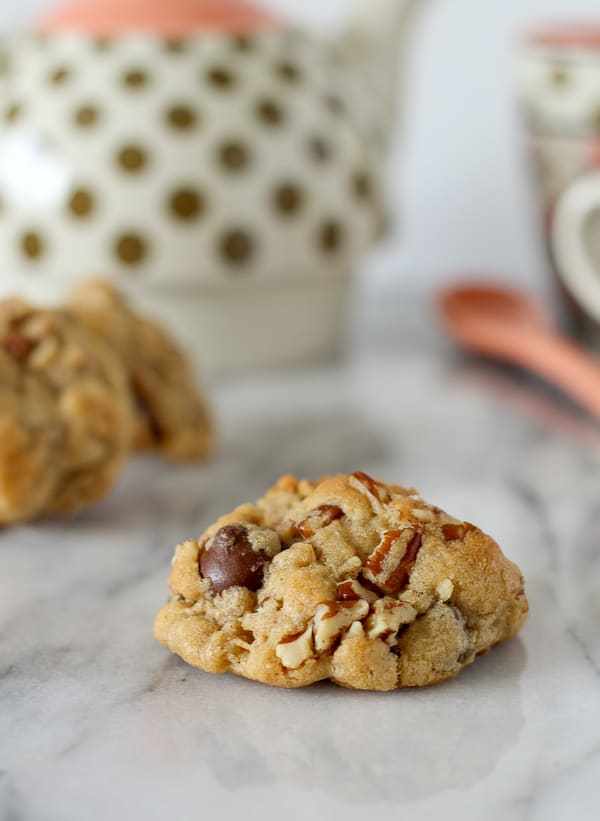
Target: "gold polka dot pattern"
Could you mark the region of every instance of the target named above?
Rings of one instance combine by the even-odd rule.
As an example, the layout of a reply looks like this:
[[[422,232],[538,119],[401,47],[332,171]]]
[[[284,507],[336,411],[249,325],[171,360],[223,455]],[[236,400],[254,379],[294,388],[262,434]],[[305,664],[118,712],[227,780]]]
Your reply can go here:
[[[70,181],[51,220],[35,217],[30,226],[17,216],[7,195],[0,213],[0,241],[5,240],[27,271],[37,262],[40,274],[54,265],[63,272],[83,254],[94,267],[157,277],[228,276],[243,272],[254,277],[278,277],[290,269],[312,271],[348,265],[374,232],[372,226],[381,210],[380,191],[369,147],[361,137],[345,81],[346,67],[339,64],[339,80],[324,81],[326,66],[310,38],[290,32],[279,41],[260,35],[136,40],[119,37],[90,39],[87,58],[52,38],[41,38],[36,46],[38,99],[27,90],[36,84],[16,83],[0,112],[3,130],[27,128],[40,137],[36,150],[49,169],[67,167]],[[10,73],[14,68],[4,59],[0,71]]]
[[[144,260],[147,254],[147,244],[143,237],[138,234],[132,233],[126,233],[117,238],[115,244],[115,252],[118,260],[127,266],[136,266],[141,264]]]

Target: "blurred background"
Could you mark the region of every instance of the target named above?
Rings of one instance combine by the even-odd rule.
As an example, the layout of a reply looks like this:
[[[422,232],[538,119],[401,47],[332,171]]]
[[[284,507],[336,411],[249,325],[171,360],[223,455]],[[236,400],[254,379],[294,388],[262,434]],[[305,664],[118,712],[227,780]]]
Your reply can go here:
[[[406,132],[398,137],[405,149],[393,153],[391,195],[395,204],[396,232],[372,255],[370,280],[383,285],[400,277],[418,287],[429,286],[468,269],[482,274],[499,273],[508,279],[543,287],[545,262],[532,200],[513,83],[513,48],[524,30],[541,21],[593,18],[598,12],[598,0],[495,0],[483,3],[478,0],[421,0],[425,7],[415,42],[410,78],[410,115]],[[303,23],[317,27],[333,26],[343,19],[353,0],[265,0],[261,3]],[[0,31],[3,36],[25,26],[36,10],[53,5],[52,0],[22,0],[18,3],[5,2],[0,5]]]
[[[430,294],[445,283],[473,276],[550,292],[549,260],[543,232],[561,192],[587,173],[599,203],[595,140],[599,139],[600,33],[592,45],[569,42],[564,53],[537,43],[517,83],[516,50],[534,24],[594,20],[598,0],[515,0],[482,4],[477,0],[420,0],[411,4],[416,25],[404,38],[402,20],[395,21],[408,49],[399,70],[397,126],[388,155],[381,144],[385,95],[395,63],[390,59],[368,78],[371,85],[351,85],[368,68],[403,2],[362,1],[363,17],[355,13],[361,0],[264,0],[261,5],[316,36],[296,53],[307,82],[277,86],[271,65],[286,53],[284,39],[252,59],[220,49],[220,58],[245,79],[238,85],[220,71],[202,88],[197,85],[198,67],[210,77],[213,48],[192,40],[187,63],[149,37],[139,48],[132,40],[103,55],[95,50],[92,30],[85,51],[51,38],[48,48],[34,39],[11,60],[0,168],[0,193],[8,201],[16,183],[15,208],[3,210],[2,263],[6,271],[20,270],[17,289],[35,281],[28,271],[45,272],[50,283],[105,271],[135,293],[142,305],[157,313],[169,302],[163,320],[182,329],[182,340],[203,354],[209,369],[314,357],[330,350],[348,276],[358,270],[361,292],[384,294],[390,289]],[[565,211],[567,289],[599,318],[600,205],[586,222],[581,215],[586,185]],[[44,11],[58,5],[52,0],[25,0],[0,10],[0,35],[9,43]],[[330,72],[320,38],[346,29],[352,33],[340,62]],[[197,115],[177,106],[187,93],[203,127],[183,146],[180,135]],[[591,263],[580,264],[579,232],[592,227]],[[309,334],[286,321],[292,305],[313,323]],[[238,329],[238,339],[253,339],[254,349],[234,345],[222,317]],[[518,101],[519,91],[530,99],[529,137]],[[335,157],[331,179],[318,166],[326,149]],[[346,119],[332,117],[322,102],[345,105]],[[276,208],[266,215],[261,204],[277,189]],[[189,121],[165,123],[166,94],[173,114]],[[151,66],[152,83],[135,73],[137,64]],[[381,180],[389,203],[382,233]],[[260,93],[272,95],[257,106],[260,124],[250,114]],[[284,338],[288,347],[276,358],[274,341]],[[303,153],[312,132],[313,166]],[[169,20],[160,2],[148,14]],[[126,0],[139,17],[145,10],[136,0]],[[223,143],[236,128],[243,142]],[[347,208],[349,179],[353,179],[354,199]],[[121,7],[89,0],[97,10]],[[548,166],[534,186],[535,167]],[[48,208],[54,185],[60,197]],[[571,213],[581,214],[573,233]],[[232,81],[237,93],[222,93]]]

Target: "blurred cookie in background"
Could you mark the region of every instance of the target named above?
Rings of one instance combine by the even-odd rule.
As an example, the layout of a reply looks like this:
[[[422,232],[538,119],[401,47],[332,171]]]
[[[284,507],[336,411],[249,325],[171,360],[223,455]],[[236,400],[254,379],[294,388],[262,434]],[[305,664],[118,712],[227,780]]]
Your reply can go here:
[[[114,287],[100,281],[87,282],[73,293],[69,307],[43,310],[15,297],[0,302],[0,526],[73,512],[97,502],[112,489],[131,451],[150,450],[175,461],[204,460],[215,448],[215,427],[213,416],[184,353],[158,325],[133,311]]]
[[[132,407],[125,368],[109,346],[80,326],[77,320],[66,312],[37,309],[18,299],[9,299],[0,303],[0,526],[50,515],[71,513],[100,499],[111,489],[120,473],[130,449],[132,434]]]
[[[214,418],[192,368],[185,355],[167,332],[158,324],[135,312],[117,289],[106,282],[97,280],[84,283],[73,292],[69,302],[70,308],[79,321],[109,344],[120,359],[127,373],[135,409],[135,429],[134,446],[139,449],[155,450],[169,459],[187,461],[203,459],[213,452],[215,445],[215,429]]]

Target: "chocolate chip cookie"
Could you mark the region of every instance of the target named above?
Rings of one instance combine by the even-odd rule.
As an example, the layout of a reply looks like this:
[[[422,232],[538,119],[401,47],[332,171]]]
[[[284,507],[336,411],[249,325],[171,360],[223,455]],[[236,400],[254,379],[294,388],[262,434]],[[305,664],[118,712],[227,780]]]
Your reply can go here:
[[[28,520],[41,516],[72,512],[101,498],[113,485],[129,452],[132,434],[132,412],[125,370],[111,349],[85,330],[66,312],[35,309],[19,299],[0,302],[0,525]]]
[[[185,355],[166,332],[156,323],[133,311],[121,293],[107,282],[91,281],[82,285],[70,296],[69,307],[78,319],[112,346],[126,368],[135,408],[136,422],[135,447],[153,450],[172,460],[192,461],[203,459],[213,451],[215,442],[215,428],[212,414]]]
[[[244,504],[220,519],[197,540],[186,541],[175,550],[170,581],[171,598],[155,618],[155,637],[192,665],[213,673],[229,672],[272,685],[297,688],[326,678],[351,689],[383,690],[432,684],[452,677],[495,644],[514,637],[526,619],[528,608],[521,571],[504,556],[496,543],[473,524],[456,519],[426,502],[413,490],[377,481],[360,472],[307,482],[286,475],[255,504]]]

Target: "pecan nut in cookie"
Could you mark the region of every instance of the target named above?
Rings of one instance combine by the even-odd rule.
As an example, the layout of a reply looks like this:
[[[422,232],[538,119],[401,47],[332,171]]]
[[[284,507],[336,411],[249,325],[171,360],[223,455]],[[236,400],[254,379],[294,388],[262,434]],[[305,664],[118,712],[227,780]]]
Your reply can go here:
[[[383,690],[432,684],[450,678],[496,644],[516,636],[529,611],[522,576],[517,566],[507,559],[493,539],[473,525],[455,519],[425,501],[413,490],[381,482],[360,473],[327,477],[313,483],[285,476],[255,504],[242,505],[216,522],[197,540],[189,540],[176,548],[170,581],[171,598],[155,618],[155,638],[193,665],[209,672],[230,672],[275,686],[298,687],[326,679],[354,689]]]
[[[200,460],[212,454],[215,442],[215,428],[213,416],[190,363],[171,337],[156,323],[134,311],[119,291],[107,282],[91,281],[80,286],[71,296],[69,306],[78,319],[112,347],[125,366],[136,411],[136,431],[135,442],[137,448],[154,450],[171,459],[186,461]]]
[[[42,516],[73,512],[102,498],[114,484],[130,451],[133,416],[125,371],[112,350],[84,328],[66,312],[35,309],[21,300],[9,299],[0,303],[0,525],[29,520]]]

